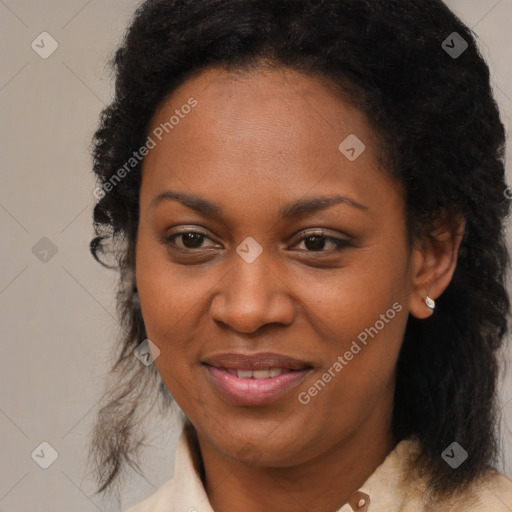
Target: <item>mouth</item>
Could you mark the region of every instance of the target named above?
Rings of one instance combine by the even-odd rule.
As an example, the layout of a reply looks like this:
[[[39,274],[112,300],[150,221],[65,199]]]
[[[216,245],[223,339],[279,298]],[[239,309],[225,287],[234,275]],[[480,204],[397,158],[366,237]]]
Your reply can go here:
[[[313,369],[310,363],[281,355],[269,353],[262,353],[253,355],[235,354],[222,354],[208,358],[201,363],[207,373],[208,379],[214,389],[222,398],[235,405],[262,405],[273,402],[286,395],[294,388],[300,384]]]
[[[230,374],[242,379],[263,379],[274,378],[284,373],[295,371],[301,371],[299,370],[293,370],[282,368],[273,368],[256,370],[246,369],[220,368],[221,369],[226,371]]]

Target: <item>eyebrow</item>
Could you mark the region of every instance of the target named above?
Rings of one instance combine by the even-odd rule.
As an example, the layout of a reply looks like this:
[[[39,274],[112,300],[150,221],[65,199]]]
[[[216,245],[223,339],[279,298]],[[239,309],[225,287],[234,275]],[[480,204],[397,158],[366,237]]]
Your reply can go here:
[[[338,204],[345,204],[361,210],[368,210],[368,207],[348,197],[340,195],[332,195],[330,196],[320,196],[300,199],[285,205],[279,210],[279,218],[285,220],[304,216],[319,211],[327,209]],[[161,193],[152,200],[148,209],[154,208],[163,201],[174,200],[206,217],[210,217],[224,221],[224,217],[221,205],[214,201],[208,200],[199,196],[168,190]]]

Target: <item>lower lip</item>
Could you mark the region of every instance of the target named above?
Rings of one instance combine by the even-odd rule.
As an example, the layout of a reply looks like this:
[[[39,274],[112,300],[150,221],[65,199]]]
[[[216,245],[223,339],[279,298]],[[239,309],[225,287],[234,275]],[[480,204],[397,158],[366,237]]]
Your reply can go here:
[[[215,388],[225,399],[234,404],[239,405],[263,405],[274,401],[284,396],[294,388],[297,387],[312,370],[311,368],[287,372],[275,377],[259,379],[252,378],[248,379],[243,379],[231,374],[224,370],[211,366],[203,365],[206,369]]]

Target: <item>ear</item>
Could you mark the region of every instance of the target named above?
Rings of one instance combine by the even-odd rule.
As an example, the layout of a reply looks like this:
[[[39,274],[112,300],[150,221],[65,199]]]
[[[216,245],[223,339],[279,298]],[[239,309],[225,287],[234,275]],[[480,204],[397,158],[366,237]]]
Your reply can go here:
[[[421,240],[416,241],[412,252],[411,265],[411,279],[412,287],[409,302],[409,312],[418,319],[428,318],[432,313],[425,303],[427,295],[434,300],[438,298],[449,285],[456,267],[458,253],[465,229],[465,219],[459,215],[449,215],[443,212],[430,232],[424,235]]]

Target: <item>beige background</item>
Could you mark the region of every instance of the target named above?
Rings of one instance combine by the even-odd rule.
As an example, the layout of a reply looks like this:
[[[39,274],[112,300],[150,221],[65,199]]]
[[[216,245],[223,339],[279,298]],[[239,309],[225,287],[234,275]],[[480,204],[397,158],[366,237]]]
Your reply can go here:
[[[3,51],[0,55],[1,168],[0,213],[2,236],[0,283],[0,306],[2,331],[0,409],[0,511],[68,511],[79,512],[120,510],[150,494],[173,474],[172,457],[177,430],[156,429],[150,441],[155,445],[146,453],[147,480],[133,475],[120,504],[93,496],[93,485],[85,467],[86,444],[107,370],[112,338],[116,331],[113,276],[93,261],[87,248],[92,235],[91,218],[93,179],[90,169],[89,146],[101,108],[111,99],[110,74],[106,65],[137,3],[133,0],[0,0],[0,25]],[[509,132],[512,125],[512,0],[452,0],[447,2],[478,35],[481,47],[491,67],[496,96]],[[501,384],[504,456],[500,469],[512,478],[512,376]],[[30,455],[45,440],[58,451],[58,459],[46,470],[39,468]],[[45,30],[58,42],[58,49],[47,59],[43,59],[30,47],[33,40]],[[32,253],[33,245],[46,236],[58,251],[45,264]],[[507,164],[510,177],[512,164]]]

